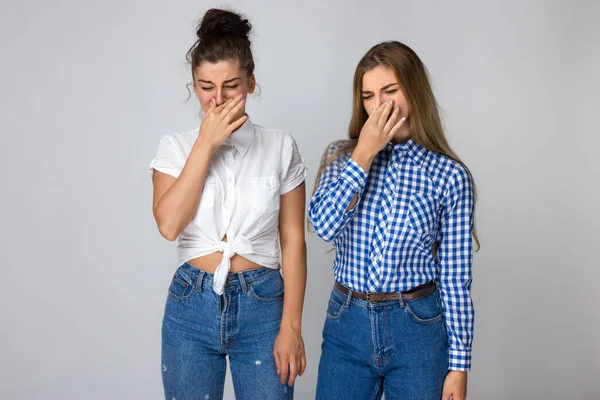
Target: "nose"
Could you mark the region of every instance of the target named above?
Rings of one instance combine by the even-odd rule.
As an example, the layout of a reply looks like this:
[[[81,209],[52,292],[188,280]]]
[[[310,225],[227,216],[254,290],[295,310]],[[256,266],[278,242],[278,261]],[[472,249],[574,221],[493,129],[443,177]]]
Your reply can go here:
[[[381,104],[383,100],[382,99],[380,95],[376,94],[373,98],[373,103],[374,109],[378,109]]]
[[[218,106],[224,103],[225,99],[223,95],[223,92],[219,89],[217,89],[217,92],[215,98],[216,105]]]
[[[392,102],[392,105],[395,106],[397,105],[394,103],[393,102],[394,100],[388,96],[378,94],[373,97],[373,102],[375,110],[376,109],[380,107],[380,105],[386,102]]]

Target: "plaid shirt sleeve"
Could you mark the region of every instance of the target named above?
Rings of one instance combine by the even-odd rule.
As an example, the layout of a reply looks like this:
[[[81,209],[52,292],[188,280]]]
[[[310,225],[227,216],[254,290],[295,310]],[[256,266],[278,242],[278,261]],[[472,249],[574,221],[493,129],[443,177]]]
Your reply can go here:
[[[449,339],[449,370],[455,370],[468,371],[471,366],[471,348],[474,326],[474,310],[470,294],[470,289],[472,278],[472,234],[474,203],[474,196],[470,173],[466,169],[461,167],[449,181],[444,202],[444,207],[438,239],[439,284]]]
[[[319,180],[316,191],[309,204],[308,211],[308,216],[311,223],[318,235],[327,242],[333,241],[344,229],[352,218],[359,203],[367,181],[367,172],[350,158],[343,168],[340,168],[340,164],[335,160],[326,166]],[[347,209],[353,198],[358,193],[358,201],[352,209]]]

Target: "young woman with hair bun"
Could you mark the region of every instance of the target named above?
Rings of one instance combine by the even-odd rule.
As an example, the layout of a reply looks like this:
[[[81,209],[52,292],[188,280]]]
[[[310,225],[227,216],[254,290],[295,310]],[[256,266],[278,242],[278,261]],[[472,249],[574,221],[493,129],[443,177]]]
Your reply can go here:
[[[200,128],[164,136],[150,167],[153,178],[153,212],[159,231],[167,240],[178,240],[179,266],[170,283],[162,327],[162,375],[166,399],[222,399],[227,357],[229,360],[236,399],[292,399],[294,379],[305,371],[306,361],[301,329],[301,320],[306,280],[306,252],[304,232],[305,186],[306,166],[291,135],[281,130],[264,128],[251,122],[245,111],[246,97],[255,90],[254,64],[249,37],[251,26],[247,19],[232,11],[211,9],[204,15],[197,29],[197,40],[186,55],[191,66],[194,93],[203,112]]]

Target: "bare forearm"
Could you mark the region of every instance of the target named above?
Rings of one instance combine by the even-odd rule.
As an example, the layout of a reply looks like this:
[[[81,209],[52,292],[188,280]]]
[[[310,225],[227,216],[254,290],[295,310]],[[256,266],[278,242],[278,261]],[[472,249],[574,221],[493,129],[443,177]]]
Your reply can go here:
[[[302,316],[306,285],[307,274],[306,245],[304,240],[299,240],[293,243],[282,243],[282,252],[283,274],[285,295],[284,298],[284,305],[281,328],[290,328],[294,330],[301,330]]]
[[[371,166],[376,154],[372,154],[372,153],[362,149],[361,147],[357,146],[353,152],[351,156],[352,159],[363,168],[365,172],[369,172]]]
[[[155,216],[161,234],[168,239],[173,240],[182,232],[192,219],[196,213],[202,192],[207,171],[210,164],[210,159],[213,151],[209,146],[202,144],[197,144],[192,149],[181,173],[170,188],[165,192],[156,205]]]

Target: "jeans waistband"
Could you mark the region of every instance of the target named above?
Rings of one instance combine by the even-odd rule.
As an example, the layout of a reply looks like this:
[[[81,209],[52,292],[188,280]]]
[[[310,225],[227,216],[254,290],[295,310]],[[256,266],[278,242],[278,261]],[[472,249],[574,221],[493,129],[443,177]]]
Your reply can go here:
[[[385,306],[391,304],[398,304],[403,308],[406,301],[415,300],[419,298],[427,296],[434,293],[439,293],[436,280],[434,280],[405,291],[381,293],[361,293],[348,288],[337,281],[334,282],[333,290],[340,298],[344,299],[345,305],[348,307],[351,303],[367,307],[372,307]]]
[[[242,271],[237,273],[229,273],[227,279],[224,289],[238,287],[245,287],[248,283],[256,280],[270,273],[279,273],[279,269],[275,269],[264,267],[263,268]],[[183,273],[190,278],[192,284],[196,285],[197,288],[208,287],[206,286],[212,287],[214,282],[214,274],[203,271],[195,267],[186,261],[179,269]]]

